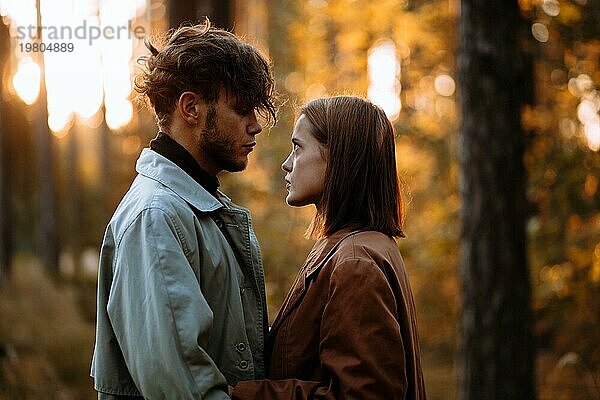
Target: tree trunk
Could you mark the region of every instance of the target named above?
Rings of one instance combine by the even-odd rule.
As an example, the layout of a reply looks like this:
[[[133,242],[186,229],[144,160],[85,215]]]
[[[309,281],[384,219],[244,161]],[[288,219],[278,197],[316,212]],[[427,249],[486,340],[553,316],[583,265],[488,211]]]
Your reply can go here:
[[[9,158],[10,152],[9,130],[7,126],[5,104],[2,91],[2,86],[0,83],[0,284],[10,277],[10,269],[12,258],[13,247],[12,238],[11,187],[9,168],[10,168]],[[3,24],[0,19],[0,65],[5,66],[9,58],[10,51],[9,44],[9,36],[8,27]],[[2,74],[2,68],[0,68],[0,77]]]
[[[459,70],[460,105],[462,110],[459,149],[461,171],[460,190],[462,199],[461,274],[463,308],[461,322],[459,400],[527,400],[535,398],[534,377],[534,347],[531,334],[530,283],[526,252],[526,177],[523,161],[525,134],[520,124],[521,106],[532,100],[532,74],[530,60],[524,46],[527,40],[527,25],[521,16],[517,0],[461,0]]]
[[[213,24],[219,28],[230,29],[233,27],[232,19],[233,9],[233,1],[229,0],[170,0],[168,3],[168,16],[170,28],[175,28],[185,22],[192,23],[202,22],[204,17],[208,16]]]
[[[74,124],[68,134],[69,143],[68,141],[67,167],[69,194],[68,204],[69,208],[69,223],[70,227],[69,241],[71,249],[74,271],[74,278],[78,281],[83,281],[83,273],[81,261],[82,247],[81,237],[83,232],[82,219],[83,215],[82,206],[82,187],[80,179],[80,164],[79,160],[80,156],[79,147],[79,125]]]
[[[40,51],[37,60],[41,70],[40,89],[39,97],[35,105],[35,134],[37,142],[39,193],[38,201],[39,207],[39,227],[38,236],[39,256],[42,263],[54,277],[58,277],[59,244],[58,235],[58,223],[56,205],[55,181],[53,153],[54,149],[53,136],[48,126],[47,98],[46,93],[43,55]],[[36,0],[38,24],[41,27],[40,0]],[[37,40],[41,41],[41,36]]]
[[[113,133],[107,124],[105,118],[103,118],[99,133],[100,137],[100,162],[101,168],[100,191],[102,198],[102,209],[111,210],[114,206],[112,199],[112,175],[113,171],[112,166],[111,159],[114,155],[112,148],[112,137]],[[102,115],[107,114],[104,103],[102,106]],[[110,217],[110,215],[106,215],[106,217]],[[105,216],[103,213],[103,219]]]

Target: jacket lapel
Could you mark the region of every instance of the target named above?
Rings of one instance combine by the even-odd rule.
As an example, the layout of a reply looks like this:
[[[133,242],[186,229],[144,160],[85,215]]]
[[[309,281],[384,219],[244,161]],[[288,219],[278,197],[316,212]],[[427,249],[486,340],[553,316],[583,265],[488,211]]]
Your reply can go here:
[[[150,149],[146,148],[142,150],[136,165],[136,170],[139,174],[155,180],[164,185],[174,192],[195,208],[203,212],[211,212],[223,207],[223,204],[219,201],[190,176],[174,163],[165,157]]]
[[[322,268],[331,257],[341,242],[346,238],[358,232],[359,231],[351,231],[343,229],[326,238],[319,240],[315,245],[309,254],[305,263],[299,272],[296,279],[281,308],[270,330],[270,336],[274,336],[277,330],[289,315],[299,304],[309,286],[309,281],[316,272]]]

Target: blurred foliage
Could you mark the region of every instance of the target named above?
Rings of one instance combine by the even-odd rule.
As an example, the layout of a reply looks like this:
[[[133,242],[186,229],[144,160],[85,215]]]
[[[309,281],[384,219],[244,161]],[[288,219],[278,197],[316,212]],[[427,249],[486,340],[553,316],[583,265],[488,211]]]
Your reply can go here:
[[[78,289],[57,285],[49,279],[35,259],[18,257],[15,263],[16,268],[10,286],[3,286],[0,295],[0,387],[0,399],[15,400],[42,399],[91,399],[95,397],[89,376],[90,362],[93,348],[94,328],[89,319],[84,317],[78,303]]]
[[[596,114],[600,108],[600,3],[591,1],[560,1],[560,14],[550,17],[547,12],[553,13],[546,2],[523,2],[530,18],[546,25],[549,32],[548,42],[539,44],[535,69],[537,84],[536,105],[524,111],[523,122],[531,131],[531,142],[524,161],[529,174],[528,197],[534,207],[528,225],[530,244],[530,260],[536,317],[536,333],[540,354],[549,353],[559,357],[569,354],[577,354],[574,372],[578,372],[579,381],[591,386],[589,374],[597,376],[592,397],[600,396],[598,377],[600,373],[600,302],[600,192],[597,187],[600,176],[600,153],[589,149],[582,124],[587,117],[581,113],[586,103],[594,105]],[[596,132],[600,132],[600,122],[596,121],[595,125]],[[574,396],[570,398],[587,398]]]
[[[457,150],[458,112],[455,92],[440,87],[440,78],[447,82],[455,76],[458,5],[457,0],[281,0],[268,2],[268,37],[263,39],[273,61],[279,95],[282,105],[277,126],[257,137],[259,145],[251,155],[248,171],[221,176],[222,188],[233,200],[251,210],[265,265],[270,318],[271,322],[313,242],[303,237],[314,210],[310,207],[293,209],[284,204],[285,189],[280,165],[289,151],[296,106],[318,96],[345,93],[366,94],[368,86],[367,61],[369,49],[381,39],[393,39],[399,57],[402,111],[396,120],[398,169],[408,206],[405,230],[408,238],[398,241],[406,262],[417,303],[425,372],[431,399],[453,399],[455,390],[455,359],[459,305],[458,267],[459,211]],[[529,176],[528,195],[532,210],[528,224],[529,250],[538,343],[538,382],[540,399],[598,399],[600,362],[600,152],[590,149],[582,123],[582,102],[600,109],[600,2],[591,0],[519,0],[525,19],[542,26],[535,49],[536,103],[523,110],[523,123],[529,133],[528,150],[524,160]],[[91,351],[93,324],[93,289],[77,290],[77,297],[69,286],[54,287],[26,268],[27,263],[15,264],[15,277],[0,299],[0,344],[12,346],[24,364],[29,354],[36,354],[35,369],[20,375],[7,366],[7,355],[1,360],[0,397],[4,385],[23,385],[30,375],[59,390],[84,387]],[[151,115],[140,109],[127,127],[110,134],[111,176],[102,182],[98,152],[100,128],[84,128],[80,154],[84,232],[72,232],[67,224],[69,213],[67,138],[55,139],[63,242],[68,246],[73,235],[80,235],[84,247],[98,249],[107,220],[133,178],[135,158],[156,132]],[[35,169],[31,160],[35,157],[29,111],[13,97],[6,98],[12,149],[15,244],[21,253],[35,249],[36,209]],[[84,360],[75,361],[55,356],[70,343]],[[35,334],[64,338],[61,344],[41,341]],[[83,304],[83,320],[71,307]],[[42,290],[26,289],[29,278]],[[63,310],[74,320],[63,325]],[[78,378],[69,378],[71,372],[78,368]],[[35,307],[38,302],[52,309]]]

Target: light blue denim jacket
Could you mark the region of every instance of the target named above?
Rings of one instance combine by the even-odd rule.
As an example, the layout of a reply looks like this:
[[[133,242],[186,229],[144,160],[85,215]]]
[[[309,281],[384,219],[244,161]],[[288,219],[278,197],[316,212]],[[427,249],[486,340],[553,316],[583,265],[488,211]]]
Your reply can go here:
[[[91,373],[100,398],[114,398],[118,396],[142,396],[147,399],[227,399],[227,384],[234,386],[239,380],[259,379],[265,376],[263,348],[267,327],[267,320],[263,269],[258,245],[247,210],[235,205],[219,191],[219,201],[175,164],[152,150],[144,148],[136,165],[138,175],[108,224],[101,249],[98,281],[96,342]]]

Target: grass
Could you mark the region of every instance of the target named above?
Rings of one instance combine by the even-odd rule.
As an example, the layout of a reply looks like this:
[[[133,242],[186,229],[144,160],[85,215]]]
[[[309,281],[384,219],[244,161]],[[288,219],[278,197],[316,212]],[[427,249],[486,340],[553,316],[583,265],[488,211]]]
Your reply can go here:
[[[96,398],[89,375],[89,370],[94,338],[94,322],[81,315],[77,293],[72,286],[65,284],[57,284],[48,278],[38,263],[31,258],[19,257],[14,264],[11,281],[3,285],[0,294],[0,399],[20,400],[39,399],[83,400]]]

